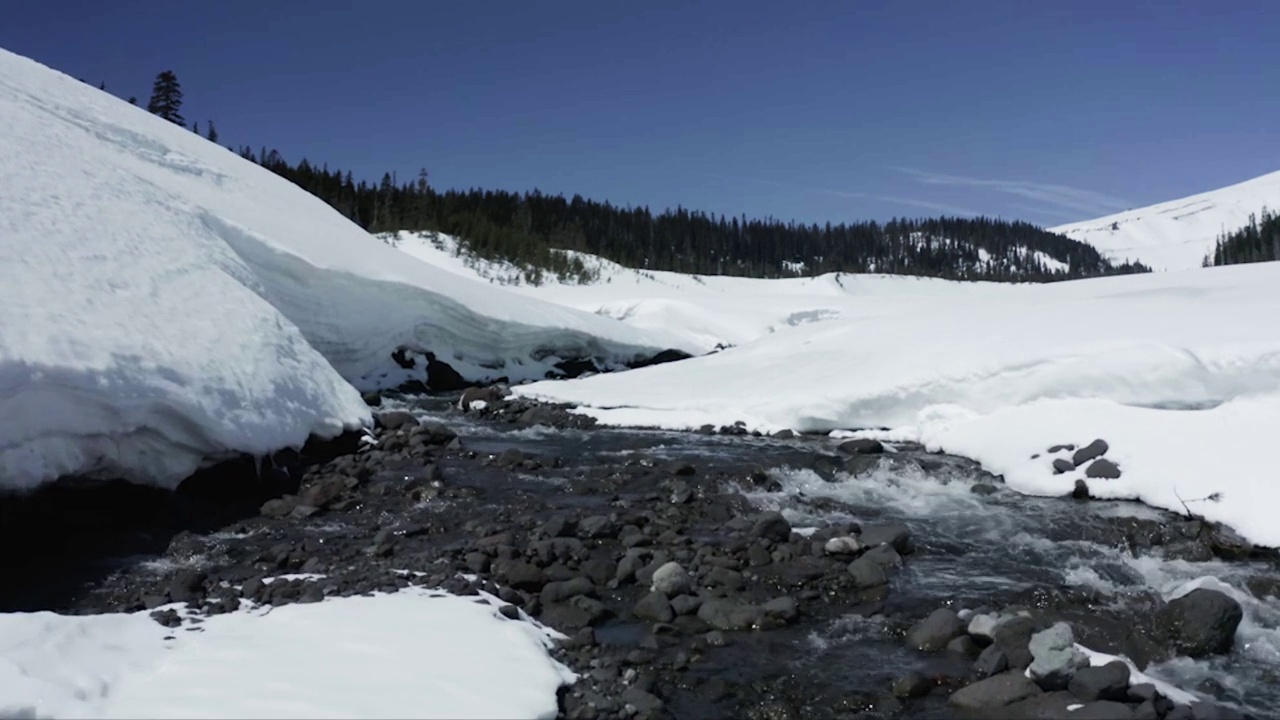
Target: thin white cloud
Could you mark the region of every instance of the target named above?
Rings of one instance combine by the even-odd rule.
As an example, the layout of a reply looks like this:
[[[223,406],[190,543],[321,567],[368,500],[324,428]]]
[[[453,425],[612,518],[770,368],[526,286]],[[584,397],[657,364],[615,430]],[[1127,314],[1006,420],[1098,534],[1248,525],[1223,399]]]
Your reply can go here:
[[[937,212],[961,216],[975,217],[986,214],[981,212],[967,208],[948,204],[918,199],[869,193],[829,190],[820,190],[821,193],[851,198],[860,198],[921,208]]]
[[[1131,207],[1132,203],[1100,193],[1062,185],[1024,181],[997,180],[967,177],[923,171],[911,168],[891,166],[892,170],[906,174],[921,184],[981,188],[1017,196],[1050,206],[1095,215],[1101,215]]]

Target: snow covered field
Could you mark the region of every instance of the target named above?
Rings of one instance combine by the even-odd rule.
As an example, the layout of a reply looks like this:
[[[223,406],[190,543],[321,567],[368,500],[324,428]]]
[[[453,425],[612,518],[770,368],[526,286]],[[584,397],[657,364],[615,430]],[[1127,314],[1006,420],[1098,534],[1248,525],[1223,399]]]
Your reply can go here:
[[[157,718],[554,718],[557,711],[556,690],[575,676],[547,656],[548,635],[530,623],[503,619],[489,601],[412,589],[389,595],[329,599],[317,604],[259,608],[206,618],[203,623],[167,630],[146,613],[80,616],[35,613],[0,614],[0,717]]]
[[[1219,236],[1245,227],[1251,214],[1259,216],[1264,208],[1280,209],[1280,172],[1274,172],[1238,184],[1183,198],[1085,221],[1054,227],[1049,229],[1098,248],[1107,257],[1117,261],[1138,260],[1158,271],[1197,268],[1211,251]]]
[[[1106,439],[1123,475],[1120,479],[1088,481],[1096,496],[1137,499],[1181,513],[1183,503],[1219,493],[1220,500],[1190,503],[1195,512],[1230,524],[1256,543],[1280,547],[1280,529],[1271,510],[1280,505],[1280,484],[1275,481],[1270,441],[1280,423],[1280,323],[1280,263],[1036,285],[990,286],[867,278],[879,292],[839,298],[837,317],[764,335],[747,344],[685,362],[565,382],[542,382],[517,389],[523,395],[578,404],[605,423],[682,428],[741,421],[758,430],[827,431],[864,428],[889,428],[863,434],[923,442],[931,447],[977,459],[1021,492],[1049,495],[1068,494],[1084,470],[1055,475],[1046,450],[1052,445]],[[766,306],[788,292],[771,293],[769,281],[754,281],[741,302]]]
[[[616,362],[673,346],[676,339],[483,285],[405,258],[294,185],[214,144],[63,74],[0,49],[0,336],[0,417],[24,420],[0,422],[0,486],[28,487],[67,473],[96,473],[173,486],[205,459],[235,451],[263,454],[361,426],[370,414],[356,391],[423,377],[422,365],[405,372],[390,357],[398,346],[435,353],[469,378],[538,378],[560,358],[591,356]]]

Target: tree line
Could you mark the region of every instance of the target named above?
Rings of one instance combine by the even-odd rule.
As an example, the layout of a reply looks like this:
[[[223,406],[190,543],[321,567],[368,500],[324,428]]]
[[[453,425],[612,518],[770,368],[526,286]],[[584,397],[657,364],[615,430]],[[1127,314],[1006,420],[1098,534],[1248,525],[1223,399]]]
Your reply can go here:
[[[1259,219],[1257,215],[1250,214],[1248,225],[1233,232],[1221,234],[1213,249],[1206,257],[1203,263],[1204,267],[1275,261],[1280,259],[1280,216],[1264,208]]]
[[[466,250],[484,259],[506,261],[528,270],[550,272],[570,279],[589,280],[591,272],[563,249],[588,253],[637,269],[768,278],[839,272],[907,274],[964,280],[1023,281],[1039,282],[1150,271],[1139,263],[1114,264],[1089,245],[1024,222],[990,218],[947,217],[831,224],[785,222],[772,218],[729,217],[680,207],[654,212],[647,207],[619,206],[582,197],[480,189],[439,191],[431,186],[426,168],[405,181],[388,172],[376,184],[354,177],[352,173],[304,158],[292,164],[275,149],[240,146],[236,152],[315,195],[371,233],[405,230],[438,231],[457,237]],[[157,76],[148,110],[183,127],[181,88],[172,70]],[[209,120],[206,137],[217,142],[216,130]]]

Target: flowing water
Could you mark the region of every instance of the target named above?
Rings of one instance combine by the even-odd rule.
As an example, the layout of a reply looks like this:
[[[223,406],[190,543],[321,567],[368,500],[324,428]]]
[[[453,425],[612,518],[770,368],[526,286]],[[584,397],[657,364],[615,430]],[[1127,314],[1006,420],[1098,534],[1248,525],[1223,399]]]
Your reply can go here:
[[[1149,676],[1210,699],[1240,707],[1259,717],[1280,717],[1280,599],[1257,599],[1245,586],[1250,579],[1277,578],[1277,568],[1270,561],[1192,561],[1164,558],[1158,549],[1136,554],[1116,540],[1116,527],[1129,518],[1172,524],[1184,519],[1137,503],[1027,497],[998,486],[991,495],[972,492],[974,484],[993,479],[965,460],[941,458],[930,472],[892,462],[858,478],[810,469],[815,452],[831,453],[833,443],[823,438],[777,439],[618,429],[554,430],[541,427],[513,430],[444,413],[439,399],[417,398],[408,405],[459,430],[469,449],[494,454],[513,447],[532,454],[565,457],[571,466],[609,465],[634,459],[691,460],[732,470],[765,467],[776,482],[768,490],[742,489],[759,507],[781,510],[797,529],[823,521],[904,522],[911,528],[917,550],[892,582],[886,616],[920,618],[939,607],[996,611],[1010,606],[1049,607],[1070,618],[1087,641],[1123,637],[1126,624],[1148,618],[1159,597],[1166,601],[1201,585],[1220,590],[1237,599],[1245,611],[1231,655],[1209,660],[1177,659],[1148,665],[1145,658],[1134,658]],[[805,633],[764,633],[692,672],[743,672],[735,663],[767,663],[775,643],[802,643],[805,659],[790,671],[830,676],[833,682],[873,695],[882,694],[894,678],[913,668],[964,675],[967,669],[905,648],[890,619],[849,616]],[[1114,647],[1092,649],[1134,655],[1142,652],[1117,640]],[[918,717],[945,716],[942,708],[925,704]]]

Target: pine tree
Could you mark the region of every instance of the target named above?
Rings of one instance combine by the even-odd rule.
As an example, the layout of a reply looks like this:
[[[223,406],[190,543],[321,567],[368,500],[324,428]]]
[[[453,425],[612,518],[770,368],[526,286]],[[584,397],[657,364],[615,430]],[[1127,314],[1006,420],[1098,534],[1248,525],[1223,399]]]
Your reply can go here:
[[[198,121],[197,121],[193,124],[192,128],[192,132],[198,135],[200,134],[200,130],[199,128]]]
[[[137,97],[135,96],[131,96],[128,98],[128,102],[132,105],[136,105],[137,103]]]
[[[211,142],[217,143],[218,139],[218,134],[212,120],[207,121],[207,139]]]
[[[185,121],[180,112],[182,101],[182,90],[174,72],[169,69],[157,75],[153,88],[152,94],[147,107],[148,111],[162,118],[181,126],[185,127]]]

